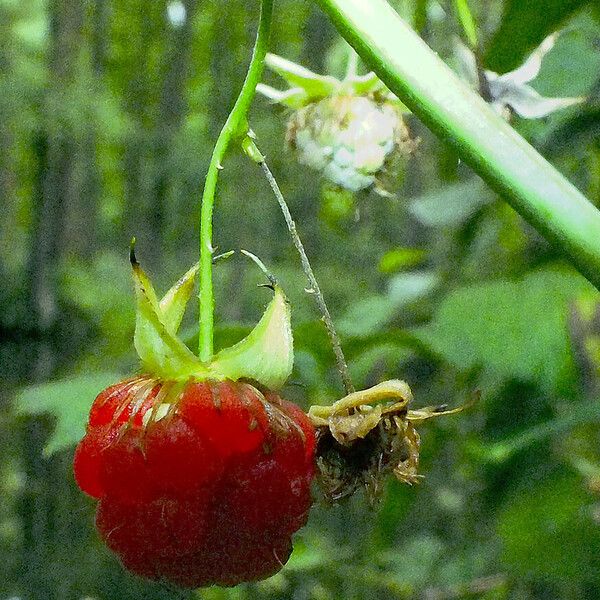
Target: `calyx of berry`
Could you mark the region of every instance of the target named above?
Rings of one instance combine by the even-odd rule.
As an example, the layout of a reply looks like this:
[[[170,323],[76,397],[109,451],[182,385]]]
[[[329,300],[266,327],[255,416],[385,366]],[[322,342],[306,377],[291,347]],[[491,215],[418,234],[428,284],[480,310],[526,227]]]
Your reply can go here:
[[[207,363],[201,361],[177,335],[188,302],[193,291],[198,264],[189,269],[165,295],[159,300],[150,279],[140,266],[132,252],[131,258],[136,298],[136,321],[134,344],[144,370],[161,379],[173,381],[236,380],[245,379],[254,381],[270,389],[277,389],[283,385],[291,373],[293,362],[293,344],[289,306],[283,290],[276,284],[272,286],[274,295],[259,322],[248,336],[233,346],[221,350]]]
[[[380,383],[371,388],[351,393],[330,405],[323,406],[315,405],[310,408],[308,415],[317,433],[317,479],[324,497],[330,502],[336,502],[353,494],[360,489],[365,489],[369,502],[373,503],[378,499],[386,476],[392,475],[401,482],[411,485],[419,482],[422,476],[418,474],[420,437],[414,425],[444,415],[451,415],[462,411],[475,401],[454,409],[448,409],[444,406],[429,406],[414,410],[408,409],[413,397],[409,384],[401,380],[388,380]]]
[[[300,65],[277,55],[270,53],[266,56],[265,62],[266,66],[279,75],[291,87],[287,90],[281,91],[264,84],[257,85],[257,91],[274,102],[293,109],[297,109],[328,97],[343,94],[362,96],[378,93],[386,96],[389,100],[393,100],[407,112],[406,108],[387,88],[375,73],[371,72],[365,75],[349,74],[342,80],[336,78],[330,75],[322,75],[315,73]]]

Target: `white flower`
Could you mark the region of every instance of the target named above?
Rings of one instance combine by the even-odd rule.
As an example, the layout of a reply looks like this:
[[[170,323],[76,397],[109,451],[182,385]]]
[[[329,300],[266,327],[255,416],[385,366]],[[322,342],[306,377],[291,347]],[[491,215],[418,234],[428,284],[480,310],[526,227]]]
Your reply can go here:
[[[553,47],[559,34],[555,33],[546,38],[542,43],[526,60],[523,64],[516,69],[501,75],[489,70],[485,70],[479,75],[475,56],[472,51],[458,41],[456,47],[456,53],[459,63],[459,71],[463,78],[486,99],[499,114],[508,120],[512,111],[524,119],[534,119],[544,117],[554,112],[581,102],[586,99],[581,97],[572,97],[550,98],[541,96],[534,88],[529,85],[539,74],[545,56]]]

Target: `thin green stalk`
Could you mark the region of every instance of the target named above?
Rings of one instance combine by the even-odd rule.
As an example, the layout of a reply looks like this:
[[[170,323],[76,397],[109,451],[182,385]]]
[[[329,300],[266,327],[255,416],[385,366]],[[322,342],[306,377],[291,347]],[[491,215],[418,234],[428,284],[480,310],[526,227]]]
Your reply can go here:
[[[243,137],[249,131],[246,117],[262,74],[265,56],[268,50],[272,16],[273,0],[262,0],[260,18],[256,40],[249,68],[239,96],[222,129],[215,145],[207,173],[202,199],[200,228],[199,342],[199,359],[205,362],[211,361],[213,354],[214,312],[214,300],[212,278],[213,247],[212,242],[212,222],[218,174],[227,150],[232,140]]]
[[[302,268],[308,280],[310,287],[307,292],[313,294],[327,331],[335,358],[338,372],[347,395],[354,392],[355,390],[341,344],[340,338],[337,334],[332,318],[327,306],[326,302],[314,273],[286,201],[273,174],[267,165],[265,157],[259,149],[253,139],[248,136],[242,141],[242,148],[248,157],[260,166],[268,182],[279,205],[294,245],[300,257]]]
[[[332,318],[321,290],[313,271],[286,201],[275,179],[264,158],[259,163],[280,207],[295,247],[300,256],[302,268],[310,284],[309,293],[313,294],[327,331],[335,357],[337,369],[340,375],[346,395],[353,393],[355,390],[343,351],[340,339],[337,334]]]
[[[412,18],[415,29],[421,34],[427,25],[428,19],[427,11],[428,5],[428,0],[417,0],[413,12],[413,18]]]
[[[467,0],[455,0],[455,8],[462,27],[471,48],[476,48],[478,44],[477,29],[476,24]]]
[[[600,290],[600,212],[564,177],[456,76],[384,0],[316,0],[348,42],[355,48],[361,58],[414,113],[441,138],[454,145],[462,158],[544,236],[569,258],[576,268]]]

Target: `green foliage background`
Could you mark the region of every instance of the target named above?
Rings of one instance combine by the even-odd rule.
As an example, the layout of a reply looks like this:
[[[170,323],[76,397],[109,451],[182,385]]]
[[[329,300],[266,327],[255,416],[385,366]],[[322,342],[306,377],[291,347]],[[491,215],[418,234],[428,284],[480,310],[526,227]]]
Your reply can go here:
[[[212,145],[239,89],[249,58],[258,7],[253,2],[184,0],[185,21],[168,19],[177,2],[129,0],[0,0],[0,379],[0,597],[28,600],[226,599],[573,599],[600,598],[600,295],[549,246],[414,118],[409,124],[422,143],[393,199],[366,192],[352,199],[323,190],[318,176],[298,166],[283,148],[285,114],[257,98],[250,120],[292,209],[342,338],[358,387],[401,376],[413,387],[417,404],[461,404],[481,389],[482,399],[471,411],[423,427],[422,484],[414,489],[389,481],[380,505],[372,511],[361,496],[332,509],[317,504],[286,568],[268,581],[227,590],[180,591],[131,577],[99,542],[93,527],[93,503],[76,489],[71,472],[72,453],[93,398],[102,387],[137,368],[132,346],[133,302],[127,254],[129,239],[137,236],[139,258],[163,290],[197,259],[199,199]],[[515,121],[514,126],[596,204],[600,205],[600,15],[594,2],[470,0],[485,62],[496,71],[514,68],[551,30],[564,29],[534,86],[546,95],[589,97],[585,103],[536,122]],[[214,238],[221,251],[243,248],[254,252],[276,273],[292,302],[296,348],[295,374],[285,393],[303,405],[334,400],[341,394],[329,346],[278,209],[256,167],[240,154],[231,154],[221,175]],[[330,24],[307,0],[278,1],[272,50],[317,71],[343,75],[347,51]],[[234,257],[216,267],[218,346],[237,340],[258,317],[269,295],[256,287],[262,276],[244,260]],[[454,36],[465,38],[452,1],[395,0],[392,4],[445,60],[451,62]],[[193,313],[186,323],[193,348]]]

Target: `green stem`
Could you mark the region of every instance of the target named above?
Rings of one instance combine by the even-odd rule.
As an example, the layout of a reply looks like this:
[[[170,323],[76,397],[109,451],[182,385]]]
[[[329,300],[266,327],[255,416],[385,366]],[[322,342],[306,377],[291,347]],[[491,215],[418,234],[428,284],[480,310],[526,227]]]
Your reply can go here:
[[[276,198],[291,236],[294,245],[300,256],[302,268],[310,284],[309,292],[314,294],[315,299],[331,343],[337,366],[346,395],[353,393],[355,390],[339,338],[325,300],[307,255],[288,206],[276,180],[263,157],[259,162],[264,174]]]
[[[223,169],[222,162],[232,140],[243,138],[248,131],[246,116],[255,94],[256,87],[261,78],[269,42],[273,4],[273,0],[262,0],[259,26],[252,57],[247,74],[238,98],[223,127],[215,145],[207,173],[202,200],[200,226],[200,238],[199,345],[199,359],[204,362],[210,361],[213,355],[214,301],[212,278],[212,257],[213,253],[212,238],[212,221],[216,188],[219,170]]]
[[[469,6],[467,0],[455,0],[455,8],[460,22],[469,44],[473,49],[477,48],[478,42],[476,24]]]
[[[444,140],[452,143],[465,161],[543,235],[568,257],[578,270],[600,289],[600,212],[564,177],[457,77],[398,15],[385,0],[316,0],[348,42],[396,95],[431,129]]]

